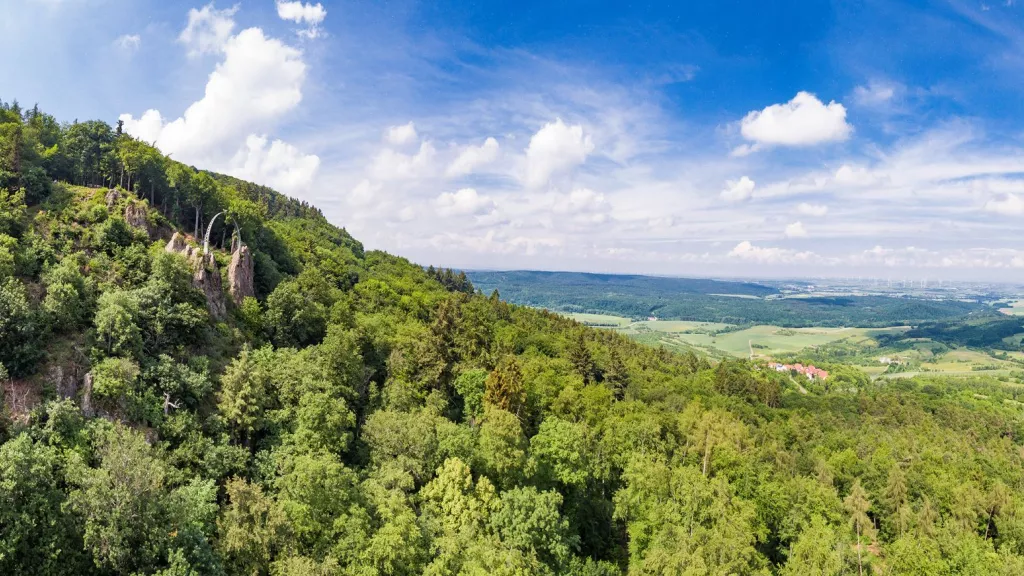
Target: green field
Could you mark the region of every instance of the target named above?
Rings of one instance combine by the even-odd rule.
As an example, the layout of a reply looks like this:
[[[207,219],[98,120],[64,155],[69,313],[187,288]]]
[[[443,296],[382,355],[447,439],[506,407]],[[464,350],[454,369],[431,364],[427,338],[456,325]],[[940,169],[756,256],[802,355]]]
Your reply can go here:
[[[625,334],[632,336],[656,336],[655,340],[665,344],[675,342],[697,348],[723,352],[740,357],[748,356],[752,346],[755,355],[764,356],[775,354],[790,353],[844,339],[863,339],[882,332],[900,330],[905,328],[874,329],[866,328],[786,328],[768,325],[760,325],[729,332],[735,327],[728,324],[711,322],[650,320],[634,322],[627,318],[610,315],[588,314],[566,314],[570,318],[589,325],[613,327]]]
[[[1000,313],[1001,312],[1008,315],[1024,315],[1024,300],[1016,300],[1011,302],[1009,307],[1000,309]]]
[[[651,330],[664,333],[675,334],[689,332],[716,332],[733,327],[729,324],[710,322],[688,321],[670,321],[656,320],[654,321],[643,321],[632,323],[628,328],[633,331]]]
[[[854,352],[843,361],[854,364],[873,377],[897,378],[932,373],[957,376],[974,376],[978,375],[1005,376],[1024,368],[1024,352],[1011,352],[1006,359],[995,358],[983,350],[962,347],[951,349],[927,338],[904,339],[898,349],[880,347],[876,338],[882,335],[904,332],[909,327],[877,328],[787,328],[769,325],[759,325],[741,329],[725,323],[686,321],[633,321],[621,316],[590,314],[566,314],[571,318],[589,325],[610,328],[646,344],[705,353],[716,358],[756,356],[762,358],[799,354],[813,356],[819,347],[832,348],[838,346]],[[902,371],[888,372],[888,365],[878,362],[884,356],[897,358],[905,364]],[[1024,314],[1024,306],[1020,306],[1019,313]]]
[[[879,331],[878,329],[849,328],[803,328],[789,329],[776,326],[760,325],[738,331],[715,335],[686,333],[674,335],[688,344],[699,347],[715,348],[736,356],[745,357],[749,355],[752,349],[755,356],[769,356],[774,354],[793,353],[804,349],[822,345],[848,338],[862,338]]]

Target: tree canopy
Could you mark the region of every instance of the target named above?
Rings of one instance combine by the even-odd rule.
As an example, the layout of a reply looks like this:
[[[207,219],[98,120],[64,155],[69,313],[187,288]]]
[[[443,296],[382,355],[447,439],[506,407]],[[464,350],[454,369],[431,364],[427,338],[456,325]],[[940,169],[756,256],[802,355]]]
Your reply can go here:
[[[841,386],[806,394],[773,371],[742,359],[718,362],[647,346],[542,310],[513,305],[477,291],[465,275],[369,250],[309,206],[264,187],[185,166],[100,121],[61,124],[37,109],[0,105],[0,516],[0,574],[498,575],[731,574],[1021,574],[1024,570],[1024,418],[1014,392],[995,380],[922,377],[880,383],[849,367]],[[240,241],[252,249],[254,296],[237,302],[226,296],[228,261]],[[198,231],[222,210],[211,235],[212,254],[202,257]],[[175,232],[181,249],[165,249]]]

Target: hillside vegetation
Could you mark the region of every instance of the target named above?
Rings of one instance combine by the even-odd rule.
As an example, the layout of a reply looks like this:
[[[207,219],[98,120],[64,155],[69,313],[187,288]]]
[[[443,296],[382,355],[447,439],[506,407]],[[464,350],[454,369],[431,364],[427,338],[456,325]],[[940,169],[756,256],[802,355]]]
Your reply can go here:
[[[477,292],[459,273],[422,268],[392,255],[369,251],[314,209],[259,186],[184,166],[101,122],[60,124],[40,111],[0,108],[0,348],[4,413],[0,421],[0,574],[491,575],[560,574],[1024,574],[1024,426],[1016,390],[991,381],[902,380],[877,388],[854,368],[838,374],[821,393],[801,394],[789,377],[736,359],[713,364],[693,354],[679,355]]]
[[[974,302],[876,296],[827,296],[781,298],[777,289],[754,283],[697,279],[523,271],[497,272],[473,271],[468,274],[471,281],[485,292],[496,290],[509,302],[566,313],[583,313],[616,315],[634,319],[643,319],[653,316],[663,319],[749,325],[761,324],[788,327],[886,327],[944,320],[959,320],[971,314],[992,312],[990,307]]]

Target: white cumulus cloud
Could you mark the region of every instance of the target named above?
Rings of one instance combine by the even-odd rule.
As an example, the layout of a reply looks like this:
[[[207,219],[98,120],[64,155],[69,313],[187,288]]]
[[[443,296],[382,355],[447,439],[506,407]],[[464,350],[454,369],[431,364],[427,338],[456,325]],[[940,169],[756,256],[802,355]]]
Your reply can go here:
[[[481,146],[470,146],[464,149],[448,167],[445,174],[450,177],[456,177],[471,174],[479,167],[492,163],[497,159],[499,150],[499,143],[492,137],[488,137]]]
[[[360,207],[372,204],[377,198],[381,188],[380,184],[373,184],[368,179],[364,179],[356,186],[355,186],[349,195],[348,200],[351,205]]]
[[[828,212],[828,206],[808,203],[800,203],[797,207],[797,212],[802,215],[817,217],[824,217]]]
[[[855,166],[844,164],[835,172],[834,181],[838,184],[852,186],[869,186],[878,182],[878,177],[869,170],[863,167]]]
[[[557,197],[551,209],[554,213],[567,215],[575,224],[603,224],[609,221],[611,217],[611,204],[606,200],[605,195],[586,188],[576,188],[566,195]]]
[[[553,210],[557,213],[569,213],[592,212],[608,209],[609,205],[604,195],[587,188],[577,188],[561,199],[555,205]]]
[[[322,23],[327,14],[326,9],[319,3],[315,4],[298,1],[284,1],[278,0],[276,5],[278,16],[282,19],[295,22],[296,23],[314,25]]]
[[[435,172],[435,164],[436,150],[430,141],[422,142],[416,154],[405,154],[389,148],[381,151],[374,159],[371,169],[372,176],[380,180],[405,180],[430,176]]]
[[[321,33],[320,25],[326,17],[327,11],[320,2],[315,4],[298,1],[287,1],[277,0],[276,6],[279,18],[299,24],[304,24],[308,27],[299,31],[300,35],[309,38],[317,38]]]
[[[754,245],[748,241],[743,241],[736,245],[728,254],[729,257],[760,263],[773,264],[804,262],[812,260],[816,255],[812,252],[805,251],[803,252],[772,247],[761,247]]]
[[[319,167],[319,157],[304,154],[288,143],[265,136],[285,115],[295,109],[302,100],[302,87],[306,77],[306,66],[300,51],[276,39],[267,37],[260,28],[248,28],[232,36],[234,8],[218,11],[210,4],[202,9],[190,11],[188,25],[180,38],[191,53],[217,52],[223,56],[208,79],[203,97],[189,106],[179,118],[168,120],[157,110],[148,110],[138,119],[127,113],[121,116],[127,132],[147,142],[154,142],[164,153],[171,154],[177,160],[271,185],[292,193],[300,191],[311,183]]]
[[[988,200],[985,205],[985,210],[988,211],[1006,215],[1019,215],[1024,214],[1024,199],[1017,195],[1012,193],[1008,193],[999,197]]]
[[[805,146],[847,139],[852,131],[852,127],[846,122],[846,109],[842,104],[832,101],[826,105],[810,93],[802,91],[787,103],[771,105],[760,111],[752,111],[745,116],[741,122],[741,133],[744,138],[754,144],[740,147],[733,152],[737,155],[744,155],[764,146],[778,145],[785,146]]]
[[[408,124],[390,127],[385,133],[385,138],[388,143],[397,146],[407,145],[417,141],[418,135],[414,124],[411,120]]]
[[[440,194],[435,201],[438,214],[442,216],[462,216],[488,214],[495,209],[495,203],[489,198],[479,195],[474,188],[463,188],[453,193],[449,192]]]
[[[553,122],[547,124],[532,136],[526,152],[526,185],[534,188],[546,185],[552,176],[565,172],[585,162],[586,158],[595,149],[590,135],[585,135],[581,125],[567,126],[560,118]]]
[[[806,237],[808,233],[801,221],[797,221],[786,226],[784,233],[787,238],[797,238]]]
[[[266,136],[249,135],[246,140],[246,145],[233,158],[231,171],[235,176],[248,180],[262,183],[279,190],[304,190],[310,186],[320,164],[320,160],[317,156],[304,154],[294,146],[280,140],[269,142]]]
[[[239,6],[217,11],[214,4],[210,3],[201,9],[191,8],[188,14],[188,21],[186,27],[179,36],[178,40],[187,46],[189,55],[193,57],[208,53],[214,53],[222,51],[232,34],[235,24],[233,17]]]
[[[720,196],[725,200],[729,202],[737,202],[747,200],[751,197],[755,186],[755,182],[745,175],[737,181],[726,181],[726,188],[721,191]]]

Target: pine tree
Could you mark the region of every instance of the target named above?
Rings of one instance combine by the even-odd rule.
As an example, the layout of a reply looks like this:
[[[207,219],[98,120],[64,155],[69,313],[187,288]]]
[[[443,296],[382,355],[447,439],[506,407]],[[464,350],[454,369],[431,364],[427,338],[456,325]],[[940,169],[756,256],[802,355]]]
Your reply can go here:
[[[616,400],[624,400],[626,390],[629,384],[629,377],[628,370],[619,352],[616,348],[612,348],[609,357],[609,361],[607,367],[603,373],[603,379],[611,389]]]
[[[926,494],[923,498],[922,506],[918,514],[918,537],[931,537],[934,533],[935,524],[938,519],[938,514],[932,505],[929,497]]]
[[[519,416],[522,408],[525,403],[526,397],[521,370],[514,356],[508,356],[490,373],[485,383],[485,392],[484,401],[488,404]]]
[[[875,536],[875,528],[868,514],[871,504],[859,478],[854,481],[850,493],[843,502],[845,509],[850,517],[850,525],[856,537],[859,574],[863,576],[862,538],[873,539]]]
[[[898,524],[899,535],[902,536],[905,528],[902,518],[898,513],[905,506],[907,498],[907,490],[905,477],[900,467],[894,464],[889,471],[885,493],[886,503],[890,513],[896,513]]]
[[[595,379],[595,370],[593,358],[586,344],[584,334],[581,330],[576,338],[570,346],[569,351],[569,360],[574,369],[583,379],[585,384],[591,384]]]

